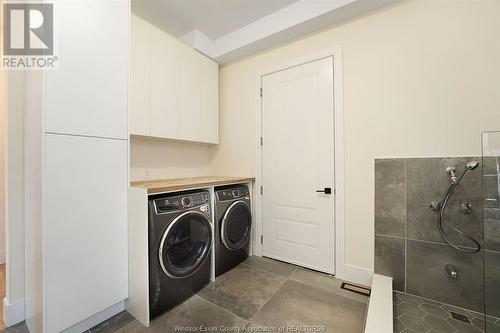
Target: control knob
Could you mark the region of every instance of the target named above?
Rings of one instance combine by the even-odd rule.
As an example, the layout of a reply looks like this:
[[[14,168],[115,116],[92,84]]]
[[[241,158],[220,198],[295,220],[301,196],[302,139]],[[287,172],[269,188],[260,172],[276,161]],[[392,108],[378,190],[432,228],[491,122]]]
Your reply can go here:
[[[192,203],[190,198],[188,197],[183,197],[181,201],[182,205],[185,207],[190,207]]]

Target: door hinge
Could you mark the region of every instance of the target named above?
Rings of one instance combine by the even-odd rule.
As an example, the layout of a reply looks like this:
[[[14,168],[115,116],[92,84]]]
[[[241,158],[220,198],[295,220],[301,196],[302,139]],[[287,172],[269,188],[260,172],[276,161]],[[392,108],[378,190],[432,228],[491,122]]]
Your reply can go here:
[[[264,89],[260,88],[260,96],[262,99],[263,95],[263,90]]]
[[[260,137],[260,145],[263,146],[263,137]]]
[[[261,235],[261,244],[263,244],[263,235]]]
[[[263,194],[263,186],[260,186],[260,192],[262,196]]]

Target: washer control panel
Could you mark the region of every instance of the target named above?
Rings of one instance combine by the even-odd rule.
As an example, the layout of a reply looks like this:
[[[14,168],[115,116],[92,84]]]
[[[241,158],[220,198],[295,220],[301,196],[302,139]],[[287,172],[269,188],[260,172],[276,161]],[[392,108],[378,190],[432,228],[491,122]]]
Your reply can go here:
[[[210,206],[209,204],[205,204],[205,205],[200,206],[200,210],[204,213],[208,215],[210,214]]]
[[[219,201],[223,201],[232,200],[244,197],[248,197],[249,195],[249,191],[247,186],[237,186],[239,187],[235,187],[221,190],[217,191],[217,197]]]
[[[155,208],[157,214],[164,214],[188,209],[193,208],[200,206],[200,210],[208,215],[210,213],[209,196],[208,192],[197,192],[199,193],[188,194],[176,196],[166,197],[154,200],[154,204]]]

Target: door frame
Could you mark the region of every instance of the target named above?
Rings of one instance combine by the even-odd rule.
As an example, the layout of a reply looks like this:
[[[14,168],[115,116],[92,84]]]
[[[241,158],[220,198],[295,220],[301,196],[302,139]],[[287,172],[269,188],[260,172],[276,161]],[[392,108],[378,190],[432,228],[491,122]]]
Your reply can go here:
[[[336,276],[343,278],[349,276],[345,268],[345,254],[344,191],[344,172],[345,168],[344,145],[344,124],[343,95],[342,48],[339,44],[318,52],[304,56],[297,57],[273,64],[258,74],[255,79],[256,121],[256,171],[254,193],[255,224],[252,255],[262,256],[263,248],[261,241],[263,234],[263,197],[259,191],[263,183],[263,150],[261,144],[261,138],[263,134],[263,108],[261,96],[262,77],[280,71],[329,57],[333,57],[334,103],[334,128],[335,132],[334,141],[334,182],[334,248],[334,271]]]

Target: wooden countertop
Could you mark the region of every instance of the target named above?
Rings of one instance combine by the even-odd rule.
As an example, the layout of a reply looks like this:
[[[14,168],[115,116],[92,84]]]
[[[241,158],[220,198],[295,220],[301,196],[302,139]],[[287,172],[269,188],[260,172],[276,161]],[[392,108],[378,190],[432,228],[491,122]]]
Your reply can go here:
[[[249,182],[253,181],[254,177],[193,177],[191,178],[165,179],[138,181],[134,181],[130,183],[130,187],[142,188],[147,189],[148,194],[153,194],[166,192],[170,192],[178,190],[216,186]]]

